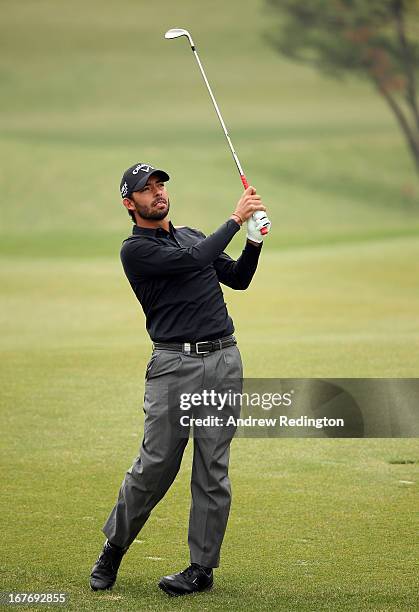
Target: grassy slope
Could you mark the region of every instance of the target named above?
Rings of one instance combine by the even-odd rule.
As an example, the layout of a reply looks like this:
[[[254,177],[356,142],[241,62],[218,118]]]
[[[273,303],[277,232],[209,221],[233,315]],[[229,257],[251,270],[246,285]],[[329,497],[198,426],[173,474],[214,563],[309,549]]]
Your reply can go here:
[[[3,549],[8,552],[2,589],[65,590],[72,594],[71,610],[239,609],[245,605],[257,609],[310,610],[414,610],[414,523],[417,465],[389,465],[391,459],[418,459],[415,440],[234,440],[232,470],[235,500],[215,592],[206,598],[168,602],[154,587],[157,577],[185,563],[190,454],[178,479],[131,551],[114,594],[91,595],[85,579],[102,540],[99,529],[112,504],[122,476],[137,451],[140,436],[142,379],[150,348],[143,330],[143,318],[121,272],[116,252],[130,225],[119,207],[117,193],[120,171],[137,159],[157,161],[174,175],[170,185],[175,219],[212,231],[239,195],[238,179],[190,54],[181,41],[167,42],[160,37],[168,27],[183,26],[192,29],[245,169],[269,203],[275,227],[253,286],[246,295],[225,292],[237,327],[248,376],[416,376],[418,369],[418,210],[409,158],[391,115],[366,85],[352,82],[343,85],[319,79],[313,72],[283,62],[264,46],[261,33],[269,20],[257,2],[212,2],[205,12],[197,2],[145,4],[127,0],[117,3],[0,2],[5,18],[0,25],[1,143],[0,285],[2,290],[2,429],[7,433],[3,467]]]
[[[4,374],[3,395],[5,402],[3,430],[8,432],[4,472],[15,477],[5,479],[3,515],[8,526],[3,538],[8,557],[4,588],[36,589],[61,588],[71,592],[73,609],[239,609],[244,601],[256,609],[337,610],[369,609],[380,610],[411,609],[414,584],[414,513],[417,496],[417,465],[389,465],[393,459],[418,460],[416,440],[235,440],[233,448],[232,474],[235,498],[216,591],[204,601],[169,602],[154,588],[157,577],[187,561],[186,538],[190,455],[185,459],[179,479],[157,510],[127,558],[118,588],[111,594],[91,596],[85,585],[89,567],[101,541],[99,528],[108,513],[125,469],[136,454],[140,436],[142,379],[150,348],[141,331],[141,319],[116,263],[103,258],[90,262],[10,261],[0,285],[7,288],[7,307],[3,321]],[[410,286],[419,251],[416,242],[403,240],[375,243],[354,252],[351,247],[328,246],[313,252],[266,253],[255,283],[247,295],[228,292],[228,300],[237,324],[247,372],[253,376],[414,376],[417,370],[417,313],[419,296]],[[282,280],[277,291],[262,291],[274,273]],[[368,289],[368,274],[376,278],[374,290]],[[26,297],[17,279],[26,276]],[[261,345],[266,346],[269,359],[262,358]],[[399,255],[402,243],[406,257]]]
[[[1,250],[8,253],[26,252],[47,255],[63,251],[72,254],[112,254],[126,230],[127,219],[120,209],[117,189],[122,171],[136,159],[155,161],[169,170],[173,177],[170,187],[175,220],[199,225],[208,232],[229,212],[240,192],[240,183],[197,68],[184,40],[165,41],[161,34],[174,23],[182,23],[192,30],[244,167],[268,203],[277,231],[272,235],[269,247],[419,231],[418,191],[402,137],[388,109],[366,83],[327,81],[304,67],[283,62],[266,44],[262,35],[272,26],[260,2],[230,2],[228,11],[220,0],[213,1],[203,17],[201,3],[158,2],[158,9],[126,0],[120,4],[77,1],[69,5],[44,0],[35,4],[25,1],[14,4],[4,3],[8,18],[0,26],[0,80],[3,86],[0,126],[4,156],[0,181],[2,197]],[[25,220],[30,227],[21,241]]]

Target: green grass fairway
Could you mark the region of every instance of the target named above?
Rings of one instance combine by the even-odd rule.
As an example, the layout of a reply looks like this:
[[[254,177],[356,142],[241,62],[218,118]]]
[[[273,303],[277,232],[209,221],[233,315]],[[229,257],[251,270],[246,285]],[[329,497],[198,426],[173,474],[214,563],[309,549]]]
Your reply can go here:
[[[6,434],[3,464],[3,548],[7,553],[2,589],[38,590],[57,589],[71,593],[71,610],[221,610],[242,608],[290,610],[414,610],[417,563],[415,512],[417,508],[418,440],[264,440],[235,439],[232,453],[233,507],[214,593],[186,600],[168,600],[155,586],[160,575],[182,567],[188,560],[186,541],[189,494],[190,452],[186,456],[178,480],[156,510],[124,562],[117,586],[111,594],[93,594],[87,588],[87,576],[103,539],[99,530],[112,505],[123,474],[136,454],[141,435],[143,375],[150,348],[143,332],[141,316],[116,260],[103,258],[90,261],[3,260],[1,284],[6,293],[2,324],[3,354],[3,430]],[[228,292],[228,300],[235,320],[248,376],[415,376],[417,369],[419,291],[414,286],[419,247],[412,238],[346,246],[316,247],[265,254],[256,280],[247,294]],[[25,279],[25,294],[18,279]],[[405,459],[415,463],[392,464]]]
[[[225,291],[248,377],[418,377],[419,367],[419,185],[401,135],[383,101],[363,81],[329,81],[311,70],[283,61],[265,43],[272,19],[262,0],[133,2],[38,0],[0,1],[0,155],[0,313],[2,462],[1,467],[2,564],[1,591],[69,592],[71,611],[247,610],[322,611],[418,611],[418,439],[325,440],[319,439],[234,439],[231,449],[232,511],[213,592],[188,599],[169,599],[156,588],[159,576],[184,568],[188,562],[187,533],[191,447],[187,452],[179,476],[124,560],[116,587],[109,593],[90,593],[87,576],[103,542],[102,527],[141,440],[144,373],[151,349],[142,313],[118,262],[120,243],[131,231],[130,219],[121,208],[118,187],[122,171],[136,161],[155,163],[169,172],[173,222],[212,231],[231,213],[242,189],[202,80],[185,41],[165,41],[162,34],[172,26],[191,29],[245,171],[268,205],[273,229],[264,246],[259,270],[248,292]],[[228,252],[239,254],[244,238],[241,231]]]

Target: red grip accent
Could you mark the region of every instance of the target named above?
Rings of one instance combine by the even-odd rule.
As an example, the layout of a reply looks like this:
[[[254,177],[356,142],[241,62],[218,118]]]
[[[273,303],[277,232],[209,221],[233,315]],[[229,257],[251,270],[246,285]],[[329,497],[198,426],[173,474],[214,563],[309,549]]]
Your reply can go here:
[[[249,186],[246,176],[244,175],[240,175],[241,180],[244,187],[246,190]],[[263,227],[259,230],[262,235],[266,235],[268,233],[269,229],[267,227]]]

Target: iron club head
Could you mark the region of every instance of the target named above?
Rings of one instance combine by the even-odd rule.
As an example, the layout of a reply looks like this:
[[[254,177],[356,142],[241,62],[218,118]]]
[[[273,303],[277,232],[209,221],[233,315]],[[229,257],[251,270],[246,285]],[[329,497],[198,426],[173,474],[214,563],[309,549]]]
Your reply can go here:
[[[187,37],[192,48],[194,45],[192,38],[190,34],[186,29],[178,28],[174,28],[169,30],[165,33],[165,38],[168,39],[179,38],[177,37],[185,36]]]

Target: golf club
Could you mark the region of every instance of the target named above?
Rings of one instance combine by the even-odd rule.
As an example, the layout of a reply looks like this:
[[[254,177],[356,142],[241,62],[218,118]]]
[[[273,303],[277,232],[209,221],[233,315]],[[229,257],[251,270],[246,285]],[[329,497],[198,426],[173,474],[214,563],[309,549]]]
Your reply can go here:
[[[171,39],[183,36],[187,37],[205,83],[221,125],[239,173],[244,188],[247,189],[249,185],[232,143],[227,129],[216,101],[209,83],[195,47],[194,43],[190,34],[187,30],[179,28],[169,29],[165,34],[165,39]],[[260,231],[263,236],[268,233],[271,224],[265,213],[261,211],[257,211],[253,214],[253,218],[256,222],[264,218],[264,222]]]

